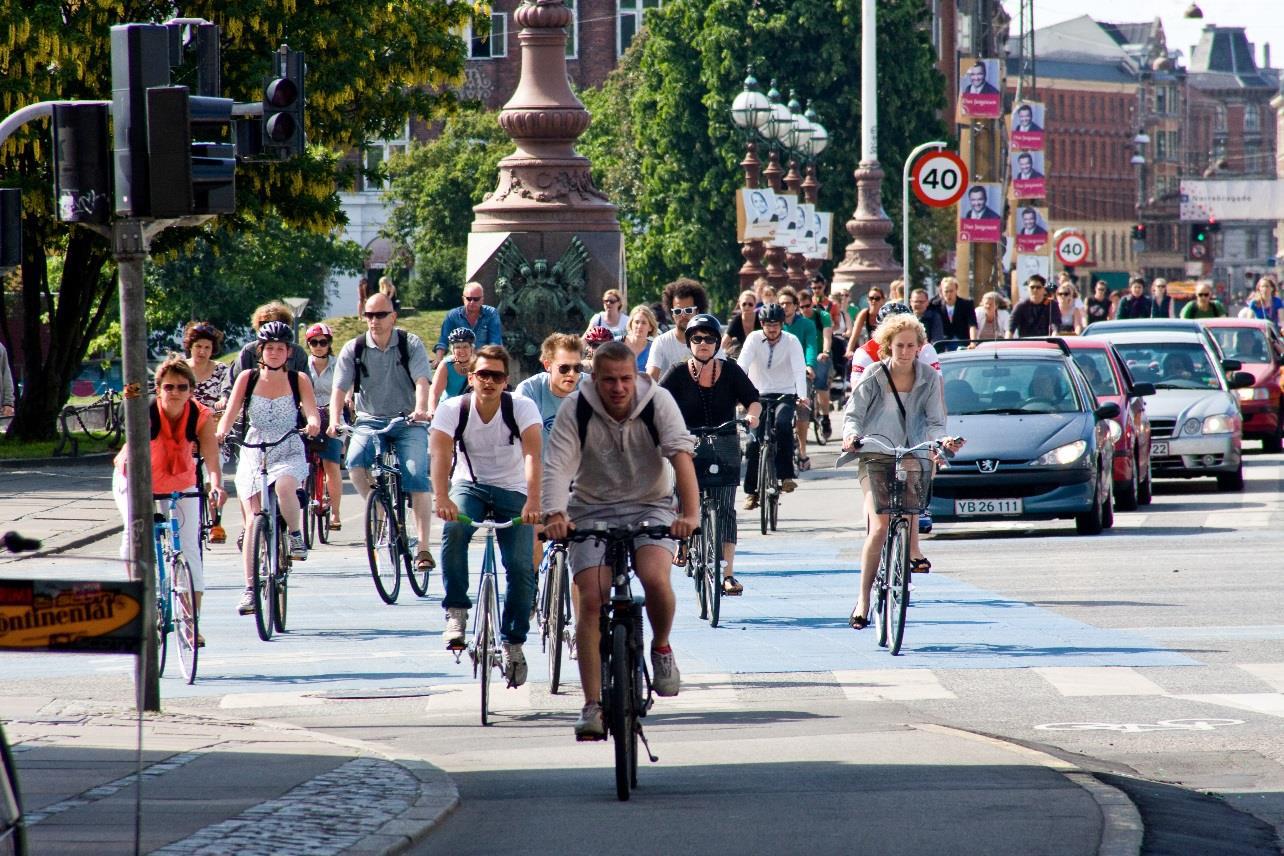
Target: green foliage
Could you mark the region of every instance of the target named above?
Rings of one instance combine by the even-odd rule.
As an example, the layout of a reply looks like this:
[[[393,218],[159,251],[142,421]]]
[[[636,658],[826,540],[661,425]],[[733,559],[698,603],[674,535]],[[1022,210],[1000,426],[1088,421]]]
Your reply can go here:
[[[474,109],[459,111],[447,120],[440,136],[424,145],[412,145],[405,155],[393,159],[387,166],[391,181],[387,199],[396,206],[392,211],[384,231],[396,244],[410,248],[415,268],[407,283],[403,298],[419,307],[440,307],[457,305],[464,275],[467,237],[473,221],[472,208],[495,188],[499,160],[513,151],[513,145],[497,123],[497,113]],[[405,270],[392,270],[395,280],[406,281]]]
[[[584,95],[594,119],[579,148],[593,160],[596,181],[622,209],[632,302],[656,295],[665,283],[683,274],[701,279],[721,305],[738,291],[736,272],[742,261],[735,239],[734,190],[744,182],[739,165],[745,145],[729,116],[730,103],[741,89],[746,67],[752,65],[764,91],[774,76],[787,101],[791,87],[811,102],[832,141],[820,160],[820,209],[834,212],[839,224],[855,209],[855,186],[850,174],[860,160],[860,3],[853,0],[673,0],[647,14],[646,29],[602,88]],[[901,164],[913,146],[945,134],[937,112],[944,106],[943,83],[936,69],[929,36],[930,10],[919,0],[885,0],[878,4],[879,100],[879,158],[886,175],[882,194],[888,215],[899,224]],[[835,259],[839,259],[848,237],[836,227]]]

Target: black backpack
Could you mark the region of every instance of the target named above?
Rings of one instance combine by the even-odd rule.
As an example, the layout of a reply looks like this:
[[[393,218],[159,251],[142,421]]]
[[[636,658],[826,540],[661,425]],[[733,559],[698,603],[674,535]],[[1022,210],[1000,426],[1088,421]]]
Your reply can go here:
[[[301,410],[301,399],[298,372],[291,370],[286,370],[296,409],[296,428],[303,428],[306,424],[306,420]],[[249,428],[249,411],[252,394],[260,375],[258,370],[253,370],[248,380],[243,401],[241,418],[242,430],[248,432]]]
[[[475,484],[477,480],[466,447],[464,439],[464,432],[470,416],[472,400],[472,390],[464,392],[460,397],[460,412],[458,422],[453,437],[457,453],[452,462],[451,474],[453,474],[458,458],[458,453],[462,454],[471,479]],[[501,416],[510,433],[509,446],[520,440],[520,430],[515,420],[512,392],[501,391],[500,410]]]
[[[363,356],[366,346],[366,337],[363,333],[355,339],[354,350],[354,358],[355,368],[352,391],[354,395],[360,392],[361,378],[369,372],[364,365]],[[410,360],[407,335],[401,330],[395,329],[396,341],[399,354],[399,360],[413,386],[414,380],[410,368]]]
[[[593,408],[581,393],[576,402],[576,418],[578,434],[581,447],[583,447],[587,436],[588,426],[593,414]],[[655,414],[654,399],[650,399],[639,415],[646,426],[654,444],[658,447],[660,446],[660,438],[655,422]]]

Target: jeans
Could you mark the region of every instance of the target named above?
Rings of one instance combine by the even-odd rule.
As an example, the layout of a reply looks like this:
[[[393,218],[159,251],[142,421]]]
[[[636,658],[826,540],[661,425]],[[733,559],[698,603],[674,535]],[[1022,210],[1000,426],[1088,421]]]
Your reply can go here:
[[[793,479],[795,475],[793,466],[795,413],[796,397],[792,395],[782,396],[775,407],[774,414],[776,448],[775,449],[775,465],[778,479]],[[760,449],[766,425],[766,419],[760,421],[748,446],[746,455],[747,461],[744,489],[748,493],[757,493],[758,466]],[[769,406],[768,402],[764,400],[764,417]]]
[[[385,447],[390,443],[395,447],[399,463],[402,489],[408,493],[425,493],[430,491],[427,429],[422,425],[401,424],[381,437]],[[347,464],[348,469],[369,469],[374,463],[377,438],[358,431],[353,433],[348,449]],[[389,419],[369,419],[363,418],[358,420],[357,426],[379,429],[387,426]]]
[[[535,577],[532,552],[533,538],[532,527],[522,524],[495,531],[496,539],[504,567],[506,580],[500,632],[503,639],[513,643],[524,643],[527,637],[530,615],[535,593]],[[469,595],[468,547],[476,528],[457,522],[444,524],[441,552],[445,593],[443,608],[471,608],[473,604]],[[496,519],[505,520],[520,516],[527,498],[525,494],[488,485],[468,482],[452,484],[450,495],[461,513],[474,520],[485,520],[488,510]]]

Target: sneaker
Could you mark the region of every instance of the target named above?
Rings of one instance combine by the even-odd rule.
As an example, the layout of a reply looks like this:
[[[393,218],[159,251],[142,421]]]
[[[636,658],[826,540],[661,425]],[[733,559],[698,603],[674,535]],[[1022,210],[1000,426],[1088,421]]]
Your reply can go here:
[[[465,629],[468,619],[468,610],[464,608],[452,607],[446,610],[447,614],[443,639],[448,648],[463,647],[465,643]]]
[[[781,490],[785,493],[791,493],[797,488],[797,482],[792,479],[784,479],[781,483]]]
[[[240,615],[250,615],[254,613],[254,592],[252,588],[248,588],[243,591],[241,599],[238,604],[237,610]]]
[[[821,418],[821,426],[823,435],[828,441],[832,436],[832,429],[831,420],[829,414],[823,414]]]
[[[604,740],[606,735],[602,709],[599,703],[594,702],[583,705],[579,719],[575,722],[574,731],[577,741]]]
[[[212,544],[222,544],[226,542],[226,533],[225,528],[218,524],[213,524],[209,531],[209,542]]]
[[[528,669],[523,650],[522,643],[514,643],[505,641],[502,646],[503,652],[503,667],[505,677],[510,687],[519,687],[525,683],[528,675]]]
[[[305,540],[302,532],[291,532],[289,535],[289,553],[291,558],[298,561],[306,561],[308,553]]]
[[[656,694],[662,697],[672,697],[678,695],[680,686],[680,674],[675,658],[671,648],[663,653],[653,647],[651,651],[652,673],[652,687]]]
[[[743,508],[748,511],[758,508],[759,502],[758,497],[756,493],[747,493],[744,501]]]
[[[918,529],[920,534],[927,534],[931,532],[933,527],[933,520],[930,514],[926,513],[920,515],[918,521]]]

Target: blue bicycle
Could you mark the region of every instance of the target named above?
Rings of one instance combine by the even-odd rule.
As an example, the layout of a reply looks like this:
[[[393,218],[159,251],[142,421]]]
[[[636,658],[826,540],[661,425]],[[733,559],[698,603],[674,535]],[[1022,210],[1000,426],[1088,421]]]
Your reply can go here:
[[[155,500],[168,502],[168,514],[155,513],[153,530],[157,575],[157,617],[156,624],[158,659],[158,674],[163,675],[166,666],[169,634],[173,633],[183,675],[188,684],[193,684],[197,673],[198,652],[201,642],[195,599],[194,581],[190,565],[184,556],[180,535],[181,521],[178,502],[183,498],[200,498],[200,491],[174,492],[154,495]]]

